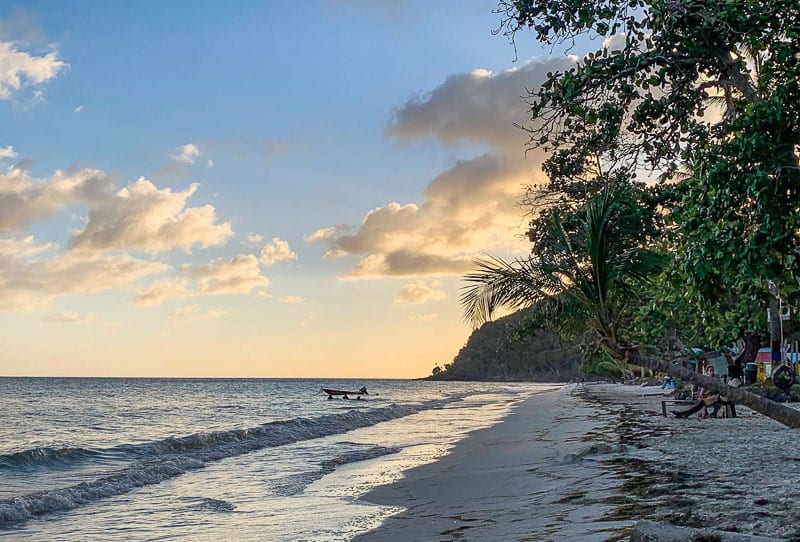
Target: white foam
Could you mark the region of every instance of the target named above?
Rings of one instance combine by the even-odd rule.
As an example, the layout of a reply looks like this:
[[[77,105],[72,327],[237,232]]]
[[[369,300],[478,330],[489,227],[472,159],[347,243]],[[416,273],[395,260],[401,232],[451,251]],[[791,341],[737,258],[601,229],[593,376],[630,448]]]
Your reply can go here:
[[[253,428],[193,434],[185,437],[170,438],[148,444],[116,447],[115,450],[126,449],[142,458],[132,466],[109,476],[63,488],[17,496],[0,502],[0,524],[23,520],[58,511],[68,510],[100,499],[122,494],[142,486],[156,484],[194,469],[202,468],[207,463],[265,448],[285,445],[290,443],[344,433],[351,430],[410,415],[423,410],[441,407],[463,397],[453,396],[446,399],[426,402],[416,406],[398,405],[373,409],[364,408],[312,418],[300,418],[264,424]],[[387,448],[376,447],[369,450],[342,456],[322,465],[319,477],[333,470],[336,464],[366,459],[394,451]]]

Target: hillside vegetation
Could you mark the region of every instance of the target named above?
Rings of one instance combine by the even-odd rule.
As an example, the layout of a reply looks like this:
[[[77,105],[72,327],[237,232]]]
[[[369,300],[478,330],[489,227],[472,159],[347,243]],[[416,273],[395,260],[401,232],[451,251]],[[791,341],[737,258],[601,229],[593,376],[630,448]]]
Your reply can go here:
[[[542,330],[523,334],[518,331],[529,311],[520,311],[511,315],[486,323],[474,331],[451,363],[447,364],[442,368],[437,366],[430,378],[434,380],[517,380],[554,382],[571,380],[578,376],[581,357],[578,349],[574,346],[565,345],[555,334]]]

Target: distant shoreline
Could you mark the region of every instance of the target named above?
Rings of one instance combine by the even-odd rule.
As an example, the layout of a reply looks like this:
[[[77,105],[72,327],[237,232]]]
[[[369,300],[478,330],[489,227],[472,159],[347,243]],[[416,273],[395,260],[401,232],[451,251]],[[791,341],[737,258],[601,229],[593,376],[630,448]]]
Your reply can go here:
[[[128,380],[220,380],[224,381],[239,380],[268,380],[273,381],[277,380],[294,381],[304,380],[311,381],[361,381],[365,382],[376,381],[407,381],[424,380],[419,378],[379,377],[241,377],[209,376],[41,376],[19,375],[0,375],[0,379],[105,379]]]
[[[573,382],[559,380],[537,379],[513,378],[507,378],[503,379],[497,378],[456,378],[432,376],[430,376],[415,379],[413,380],[440,382],[479,382],[502,383],[506,382],[511,383],[529,383],[552,384],[569,384]]]

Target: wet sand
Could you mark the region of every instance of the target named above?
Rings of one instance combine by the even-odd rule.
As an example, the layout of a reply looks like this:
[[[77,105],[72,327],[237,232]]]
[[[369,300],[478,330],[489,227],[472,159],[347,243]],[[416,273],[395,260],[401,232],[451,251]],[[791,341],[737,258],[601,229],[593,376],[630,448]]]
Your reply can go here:
[[[567,540],[603,541],[633,523],[629,520],[614,517],[616,490],[623,482],[616,471],[590,459],[599,452],[608,451],[603,438],[615,421],[615,415],[581,398],[570,387],[537,395],[521,403],[502,423],[474,433],[455,447],[452,452],[437,462],[411,470],[399,482],[377,488],[363,498],[370,502],[404,507],[406,511],[390,518],[378,529],[356,539],[360,541],[481,540]]]
[[[532,397],[518,405],[502,423],[472,434],[438,462],[413,469],[401,481],[377,488],[362,498],[368,502],[403,507],[405,511],[386,520],[382,526],[355,539],[361,542],[383,541],[450,540],[588,541],[629,540],[638,521],[648,520],[685,527],[710,528],[763,536],[775,540],[800,540],[800,480],[800,434],[744,408],[737,409],[740,416],[734,419],[679,419],[661,417],[660,391],[631,386],[597,384],[577,387],[571,386]]]

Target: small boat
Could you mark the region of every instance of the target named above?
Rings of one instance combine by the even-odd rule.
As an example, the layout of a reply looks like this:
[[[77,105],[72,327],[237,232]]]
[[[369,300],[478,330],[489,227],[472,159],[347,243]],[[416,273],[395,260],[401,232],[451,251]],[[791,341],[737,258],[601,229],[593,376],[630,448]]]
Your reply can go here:
[[[340,396],[341,395],[343,399],[349,399],[349,396],[352,395],[356,396],[356,399],[361,399],[361,395],[369,395],[365,386],[356,391],[348,391],[331,389],[325,388],[321,388],[321,391],[328,394],[328,399],[332,399],[336,396]]]

